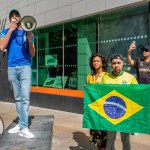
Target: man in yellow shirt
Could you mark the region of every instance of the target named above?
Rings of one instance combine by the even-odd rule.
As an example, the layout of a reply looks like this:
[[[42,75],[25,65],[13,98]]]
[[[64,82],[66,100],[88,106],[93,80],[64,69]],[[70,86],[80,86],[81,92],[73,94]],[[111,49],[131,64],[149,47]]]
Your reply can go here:
[[[111,73],[105,75],[102,80],[102,84],[136,84],[138,83],[135,77],[132,75],[124,71],[123,72],[123,67],[124,63],[123,56],[120,54],[115,54],[111,56],[111,60],[109,61],[111,61],[112,71]],[[109,150],[115,150],[114,148],[114,144],[116,136],[116,132],[110,131],[107,132],[108,137],[107,138],[107,142],[106,149]],[[121,133],[121,138],[123,145],[123,150],[131,150],[130,141],[130,134],[128,133]]]

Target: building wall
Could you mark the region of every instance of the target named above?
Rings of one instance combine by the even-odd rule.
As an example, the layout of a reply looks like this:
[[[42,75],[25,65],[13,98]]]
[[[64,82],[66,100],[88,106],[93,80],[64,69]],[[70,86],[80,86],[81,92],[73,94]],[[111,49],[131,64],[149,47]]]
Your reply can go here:
[[[125,1],[117,0],[0,0],[0,8],[1,6],[0,13],[0,19],[6,18],[7,17],[8,18],[8,14],[10,10],[15,8],[19,10],[22,16],[29,15],[34,16],[37,21],[37,27],[41,27],[47,25],[54,24],[74,19],[83,17],[84,16],[90,15],[104,11],[109,10],[114,8],[132,4],[135,3],[144,1],[146,0],[123,0]],[[7,18],[6,27],[9,25],[8,20]]]

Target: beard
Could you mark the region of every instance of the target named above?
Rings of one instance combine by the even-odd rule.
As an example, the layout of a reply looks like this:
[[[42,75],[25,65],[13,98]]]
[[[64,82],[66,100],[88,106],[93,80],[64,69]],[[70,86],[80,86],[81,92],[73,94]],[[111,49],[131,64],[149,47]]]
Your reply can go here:
[[[122,70],[120,69],[114,69],[113,72],[115,75],[118,75],[122,73]]]

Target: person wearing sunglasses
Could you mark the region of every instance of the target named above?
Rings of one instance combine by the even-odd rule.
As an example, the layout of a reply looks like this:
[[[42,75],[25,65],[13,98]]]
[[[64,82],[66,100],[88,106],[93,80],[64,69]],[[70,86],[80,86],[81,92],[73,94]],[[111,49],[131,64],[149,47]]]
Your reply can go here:
[[[127,60],[129,64],[137,70],[137,76],[139,84],[150,84],[150,46],[145,46],[141,48],[141,51],[143,59],[139,59],[139,60],[132,59],[131,54],[132,51],[136,49],[136,45],[133,43],[132,42],[128,50],[127,55]]]

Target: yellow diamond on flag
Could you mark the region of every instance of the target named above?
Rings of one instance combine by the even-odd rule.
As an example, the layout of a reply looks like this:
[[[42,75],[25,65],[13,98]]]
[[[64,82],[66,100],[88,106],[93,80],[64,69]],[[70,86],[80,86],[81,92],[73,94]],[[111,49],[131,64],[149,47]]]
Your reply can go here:
[[[100,115],[106,119],[113,124],[116,125],[121,122],[125,120],[136,113],[142,109],[143,109],[143,107],[126,97],[118,92],[114,90],[109,93],[101,98],[90,104],[89,103],[89,107],[93,109],[95,111]]]

